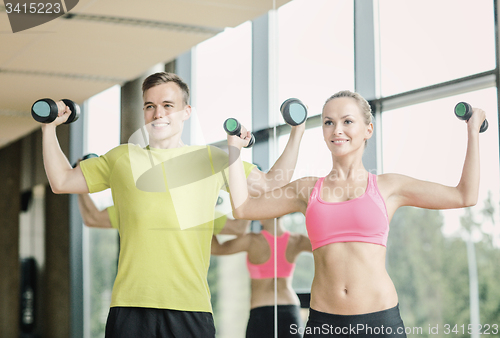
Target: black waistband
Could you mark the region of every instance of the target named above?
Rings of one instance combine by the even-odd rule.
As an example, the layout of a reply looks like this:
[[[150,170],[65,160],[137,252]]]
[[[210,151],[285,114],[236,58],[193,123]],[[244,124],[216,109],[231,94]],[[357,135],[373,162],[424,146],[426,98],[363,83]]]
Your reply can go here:
[[[399,304],[394,307],[389,309],[365,314],[347,315],[342,315],[326,313],[315,310],[311,308],[309,314],[309,321],[329,324],[338,327],[353,325],[363,324],[367,326],[376,326],[382,323],[386,326],[396,325],[402,323],[399,310]]]
[[[264,306],[256,307],[251,309],[250,312],[263,312],[265,311],[274,312],[274,305],[270,305],[268,306]],[[283,311],[293,309],[299,309],[300,311],[300,307],[297,305],[291,304],[287,304],[289,305],[278,305],[278,311],[282,310]]]

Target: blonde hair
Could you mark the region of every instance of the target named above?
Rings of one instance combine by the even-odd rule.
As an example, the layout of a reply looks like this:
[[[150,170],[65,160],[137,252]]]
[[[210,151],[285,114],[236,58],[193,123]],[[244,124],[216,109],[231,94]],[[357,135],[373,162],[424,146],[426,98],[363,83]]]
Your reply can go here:
[[[363,116],[365,121],[366,125],[372,124],[372,112],[371,108],[369,104],[360,94],[356,92],[352,92],[348,90],[344,90],[336,93],[327,99],[323,107],[324,108],[328,102],[336,98],[346,97],[354,99],[358,105]]]
[[[327,99],[323,107],[324,108],[328,102],[334,99],[339,98],[345,97],[354,99],[360,109],[361,114],[363,115],[365,124],[368,125],[372,122],[372,110],[367,100],[363,98],[360,94],[356,92],[352,92],[348,90],[344,90],[336,93]],[[368,139],[365,142],[365,150],[368,143]]]

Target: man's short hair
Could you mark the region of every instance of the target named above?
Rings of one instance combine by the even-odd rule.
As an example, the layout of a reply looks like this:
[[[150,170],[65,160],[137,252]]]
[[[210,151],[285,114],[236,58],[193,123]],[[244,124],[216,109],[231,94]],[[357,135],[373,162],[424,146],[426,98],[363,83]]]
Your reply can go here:
[[[170,82],[174,82],[181,88],[183,95],[184,104],[188,106],[189,98],[189,88],[187,85],[177,74],[165,72],[158,72],[147,77],[143,82],[142,88],[143,94],[149,89],[155,86]]]

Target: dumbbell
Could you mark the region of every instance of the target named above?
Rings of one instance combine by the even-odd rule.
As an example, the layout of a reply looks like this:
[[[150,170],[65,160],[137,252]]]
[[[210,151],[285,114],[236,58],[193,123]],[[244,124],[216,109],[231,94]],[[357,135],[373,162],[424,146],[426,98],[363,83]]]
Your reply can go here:
[[[233,118],[229,118],[224,122],[223,127],[224,129],[228,135],[240,135],[241,131],[241,125],[238,120],[237,120]],[[255,138],[253,134],[251,134],[251,138],[249,144],[244,148],[248,148],[252,147],[255,142]]]
[[[473,111],[471,105],[465,102],[459,102],[455,107],[454,112],[455,110],[455,114],[459,119],[467,121],[469,120],[473,113]],[[481,133],[487,130],[489,125],[487,120],[485,119],[482,124],[480,129],[480,133]]]
[[[300,124],[304,123],[307,117],[307,108],[299,99],[293,98],[289,98],[283,102],[280,108],[281,113],[286,123],[292,126],[300,125]]]
[[[81,160],[82,161],[83,161],[90,158],[97,157],[98,157],[98,155],[94,153],[89,153],[85,155],[84,155]],[[77,162],[75,162],[72,167],[75,168],[77,166]]]
[[[32,106],[31,111],[32,116],[37,122],[46,123],[50,123],[54,121],[58,116],[58,108],[55,101],[48,98],[37,100]],[[68,124],[74,122],[79,119],[80,113],[80,109],[79,105],[68,99],[61,100],[69,107],[71,111],[70,115],[65,123]]]

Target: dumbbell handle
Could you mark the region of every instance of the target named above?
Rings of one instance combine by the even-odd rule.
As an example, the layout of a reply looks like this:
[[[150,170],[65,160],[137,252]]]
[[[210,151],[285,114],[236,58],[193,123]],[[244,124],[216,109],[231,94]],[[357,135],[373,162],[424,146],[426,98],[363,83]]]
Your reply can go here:
[[[454,111],[457,118],[467,121],[469,120],[473,113],[472,107],[469,103],[465,102],[459,102],[455,107]],[[482,133],[487,130],[489,125],[487,119],[485,119],[482,124],[479,132]]]
[[[224,122],[223,127],[224,129],[228,135],[240,135],[241,131],[241,125],[238,120],[237,120],[233,118],[229,118]],[[249,144],[244,148],[248,148],[252,147],[255,142],[255,138],[252,132],[251,134],[251,138]]]
[[[67,124],[74,122],[79,119],[80,113],[80,106],[71,100],[67,99],[63,99],[64,104],[70,108],[71,113],[66,122],[64,123]]]

